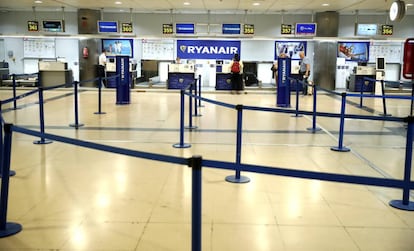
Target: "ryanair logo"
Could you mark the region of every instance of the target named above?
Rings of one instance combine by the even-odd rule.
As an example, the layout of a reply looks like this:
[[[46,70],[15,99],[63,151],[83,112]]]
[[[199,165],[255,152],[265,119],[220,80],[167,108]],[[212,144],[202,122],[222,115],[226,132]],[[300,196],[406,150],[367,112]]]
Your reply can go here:
[[[201,59],[231,59],[236,53],[240,54],[240,41],[236,41],[200,40],[177,40],[177,56],[184,59],[186,58]]]
[[[232,47],[212,46],[188,46],[183,45],[179,47],[181,48],[180,49],[183,53],[200,54],[230,54],[232,55],[239,52],[237,47]]]

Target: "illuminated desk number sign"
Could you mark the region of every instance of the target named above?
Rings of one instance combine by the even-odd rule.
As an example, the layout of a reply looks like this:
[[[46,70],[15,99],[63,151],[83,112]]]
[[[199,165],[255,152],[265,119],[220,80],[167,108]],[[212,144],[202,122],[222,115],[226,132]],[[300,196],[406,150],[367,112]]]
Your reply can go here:
[[[381,28],[381,35],[385,35],[389,36],[393,35],[393,25],[382,25]]]
[[[281,24],[281,34],[284,35],[288,35],[292,34],[292,25],[290,24]]]
[[[244,34],[247,35],[253,35],[254,33],[254,24],[244,24]]]
[[[31,32],[35,32],[39,31],[39,25],[38,21],[29,21],[27,22],[28,26],[28,31]]]
[[[133,33],[133,27],[132,23],[122,23],[121,28],[121,32],[124,33]]]
[[[163,24],[163,34],[173,34],[173,24]]]

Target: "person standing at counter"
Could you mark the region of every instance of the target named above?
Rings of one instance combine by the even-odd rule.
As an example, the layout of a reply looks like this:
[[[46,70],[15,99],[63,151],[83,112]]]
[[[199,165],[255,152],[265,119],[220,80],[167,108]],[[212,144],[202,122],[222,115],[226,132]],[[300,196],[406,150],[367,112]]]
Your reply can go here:
[[[300,60],[299,79],[299,80],[303,81],[303,95],[307,95],[308,94],[307,89],[308,91],[308,79],[310,75],[311,63],[309,58],[305,56],[305,52],[304,51],[300,51],[299,54]]]
[[[98,62],[99,60],[98,67],[98,78],[99,76],[102,80],[101,84],[100,82],[99,84],[103,86],[106,86],[106,80],[104,79],[106,76],[106,61],[107,63],[106,51],[107,50],[103,49],[101,54],[99,56]]]
[[[243,90],[243,82],[242,78],[243,68],[243,64],[241,60],[240,59],[239,54],[235,54],[232,62],[230,67],[232,76],[231,77],[231,93],[233,94],[234,92],[238,94]]]

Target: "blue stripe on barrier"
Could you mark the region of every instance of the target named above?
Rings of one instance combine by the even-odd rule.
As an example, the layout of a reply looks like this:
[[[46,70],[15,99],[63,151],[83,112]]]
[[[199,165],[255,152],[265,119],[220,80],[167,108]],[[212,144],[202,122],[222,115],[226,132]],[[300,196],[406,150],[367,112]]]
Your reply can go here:
[[[12,126],[12,131],[39,137],[78,146],[109,152],[128,156],[154,160],[159,161],[173,163],[177,164],[188,165],[188,159],[184,158],[170,156],[166,155],[150,153],[126,149],[99,144],[66,137],[45,133],[43,134],[37,131],[31,130],[21,127],[16,126]]]
[[[36,89],[28,92],[15,97],[16,98],[11,98],[4,100],[0,101],[2,103],[0,104],[5,104],[13,102],[14,100],[18,100],[31,95],[36,93],[39,91]]]
[[[312,171],[298,170],[294,170],[285,168],[275,167],[260,166],[256,165],[240,164],[239,167],[241,171],[245,171],[257,173],[275,175],[299,178],[310,179],[315,179],[325,181],[339,182],[344,183],[364,185],[380,186],[382,187],[399,188],[414,189],[414,181],[406,182],[401,180],[385,178],[381,178],[362,176],[349,175],[329,173],[316,172]],[[224,169],[233,170],[236,168],[236,164],[228,162],[223,162],[203,159],[202,163],[203,167],[219,168]]]

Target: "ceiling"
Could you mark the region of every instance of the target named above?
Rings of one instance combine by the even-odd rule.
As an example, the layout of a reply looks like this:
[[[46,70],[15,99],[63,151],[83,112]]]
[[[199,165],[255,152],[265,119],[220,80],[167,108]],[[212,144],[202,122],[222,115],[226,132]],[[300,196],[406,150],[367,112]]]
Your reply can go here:
[[[228,14],[243,13],[250,14],[299,13],[309,13],[329,11],[336,11],[340,13],[383,14],[387,13],[391,4],[395,0],[41,0],[42,3],[35,3],[35,0],[2,0],[0,3],[0,11],[6,12],[9,11],[41,11],[75,11],[78,9],[94,9],[106,12],[150,13],[221,13]],[[408,4],[406,14],[414,14],[414,0],[404,0]],[[326,6],[323,4],[330,4]]]

